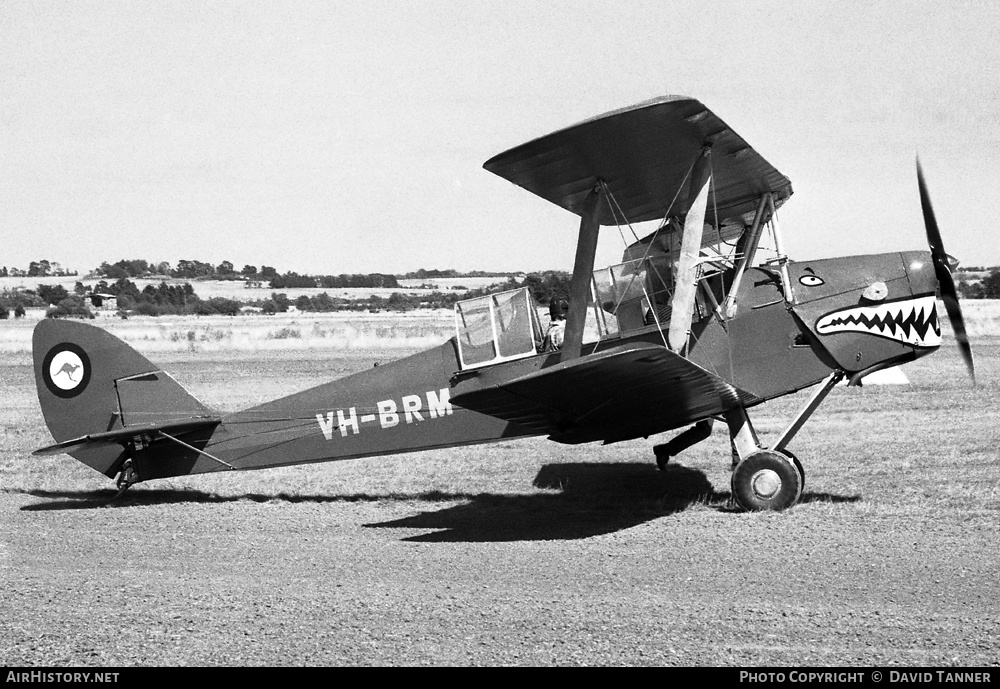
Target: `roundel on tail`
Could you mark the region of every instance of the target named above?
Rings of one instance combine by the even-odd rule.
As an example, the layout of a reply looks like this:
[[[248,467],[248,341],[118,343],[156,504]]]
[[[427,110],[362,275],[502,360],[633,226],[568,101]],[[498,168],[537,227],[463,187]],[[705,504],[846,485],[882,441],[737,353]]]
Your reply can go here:
[[[91,366],[89,358],[84,349],[74,343],[60,343],[50,349],[43,359],[41,371],[45,385],[52,394],[62,398],[72,398],[82,393],[86,388],[90,380],[91,372]]]

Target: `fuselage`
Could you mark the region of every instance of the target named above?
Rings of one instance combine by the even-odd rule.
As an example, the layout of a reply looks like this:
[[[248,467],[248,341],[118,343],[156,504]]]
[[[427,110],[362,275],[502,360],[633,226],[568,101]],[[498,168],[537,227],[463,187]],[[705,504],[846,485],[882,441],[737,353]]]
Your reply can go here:
[[[736,296],[736,313],[727,320],[708,309],[694,316],[686,358],[752,396],[742,401],[749,406],[817,384],[837,368],[851,374],[907,361],[932,352],[941,344],[934,299],[936,282],[927,252],[895,253],[788,263],[792,300],[786,303],[781,271],[763,266],[748,270]],[[436,348],[228,416],[213,430],[205,432],[203,451],[226,463],[221,464],[197,453],[179,453],[174,446],[152,446],[138,463],[143,478],[221,470],[228,465],[243,469],[406,452],[532,436],[530,429],[452,404],[450,399],[465,390],[499,384],[560,363],[560,352],[544,353],[463,372],[455,338]],[[585,345],[583,355],[618,345],[664,342],[664,329],[653,324]],[[661,432],[685,422],[671,423],[649,408],[648,424],[630,435]],[[726,274],[713,289],[726,290]]]

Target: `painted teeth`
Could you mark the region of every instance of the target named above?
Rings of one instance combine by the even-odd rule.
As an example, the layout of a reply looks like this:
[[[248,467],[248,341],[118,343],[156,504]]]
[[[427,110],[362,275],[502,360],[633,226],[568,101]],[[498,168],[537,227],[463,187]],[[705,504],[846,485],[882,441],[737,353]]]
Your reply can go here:
[[[817,321],[816,330],[821,335],[828,335],[841,332],[860,332],[878,336],[916,346],[927,347],[938,347],[942,342],[940,326],[937,316],[935,296],[929,295],[921,297],[869,306],[854,307],[827,314]]]

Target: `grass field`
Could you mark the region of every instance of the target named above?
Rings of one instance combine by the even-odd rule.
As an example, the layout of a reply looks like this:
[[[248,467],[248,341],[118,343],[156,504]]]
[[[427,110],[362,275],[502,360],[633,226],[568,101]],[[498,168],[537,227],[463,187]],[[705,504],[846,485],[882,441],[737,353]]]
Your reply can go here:
[[[261,315],[181,317],[133,317],[123,320],[105,312],[93,321],[144,353],[181,352],[309,350],[314,349],[341,350],[371,349],[376,350],[422,349],[441,343],[454,333],[454,312],[441,310],[419,310],[406,313],[333,312],[322,314],[287,313],[270,316]],[[0,352],[30,352],[33,327],[43,315],[42,310],[29,310],[28,317],[18,320],[0,321]]]
[[[124,321],[109,311],[97,311],[97,323],[144,353],[165,352],[260,351],[297,350],[422,349],[444,341],[454,333],[454,318],[452,310],[418,310],[407,312],[364,312],[301,313],[294,311],[270,316],[251,314],[238,316],[156,317],[134,316]],[[987,339],[1000,337],[1000,300],[969,300],[962,302],[968,332],[972,338]],[[44,316],[44,309],[29,309],[26,319],[0,321],[0,353],[29,352],[31,347],[31,333],[37,320]],[[951,336],[944,309],[939,303],[938,312],[945,321],[942,325],[946,337]],[[592,314],[588,314],[588,334],[596,338],[596,327]]]
[[[4,433],[0,442],[0,600],[6,613],[0,627],[0,653],[8,665],[349,664],[711,665],[996,666],[1000,653],[1000,462],[1000,338],[974,338],[979,385],[972,389],[951,340],[936,354],[906,366],[909,386],[837,387],[791,445],[807,471],[802,503],[781,514],[739,514],[728,511],[728,440],[721,430],[658,473],[651,462],[652,439],[602,446],[563,446],[540,439],[336,463],[158,481],[137,485],[117,503],[106,503],[113,483],[68,457],[30,457],[31,450],[50,442],[35,399],[28,351],[7,346],[0,361]],[[247,318],[207,323],[117,322],[113,325],[206,403],[226,411],[242,408],[409,353],[438,326],[387,321],[353,325],[360,334],[388,328],[392,344],[347,338],[345,346],[297,347],[289,340],[247,335],[255,347],[237,348]],[[809,395],[806,391],[757,407],[751,414],[764,443],[778,434]],[[196,334],[195,347],[175,346],[171,332],[202,332],[231,329],[216,349]],[[302,340],[316,323],[298,320]],[[291,320],[261,327],[293,327]]]

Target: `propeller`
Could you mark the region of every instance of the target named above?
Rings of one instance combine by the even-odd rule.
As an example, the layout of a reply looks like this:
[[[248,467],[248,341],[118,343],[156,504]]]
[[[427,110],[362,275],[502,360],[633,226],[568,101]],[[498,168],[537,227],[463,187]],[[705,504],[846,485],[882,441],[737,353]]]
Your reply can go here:
[[[957,266],[957,261],[946,253],[931,203],[919,158],[917,158],[917,173],[921,204],[928,243],[941,296],[964,361],[975,386],[975,374],[973,358],[969,339],[966,330],[951,269],[953,261]]]

